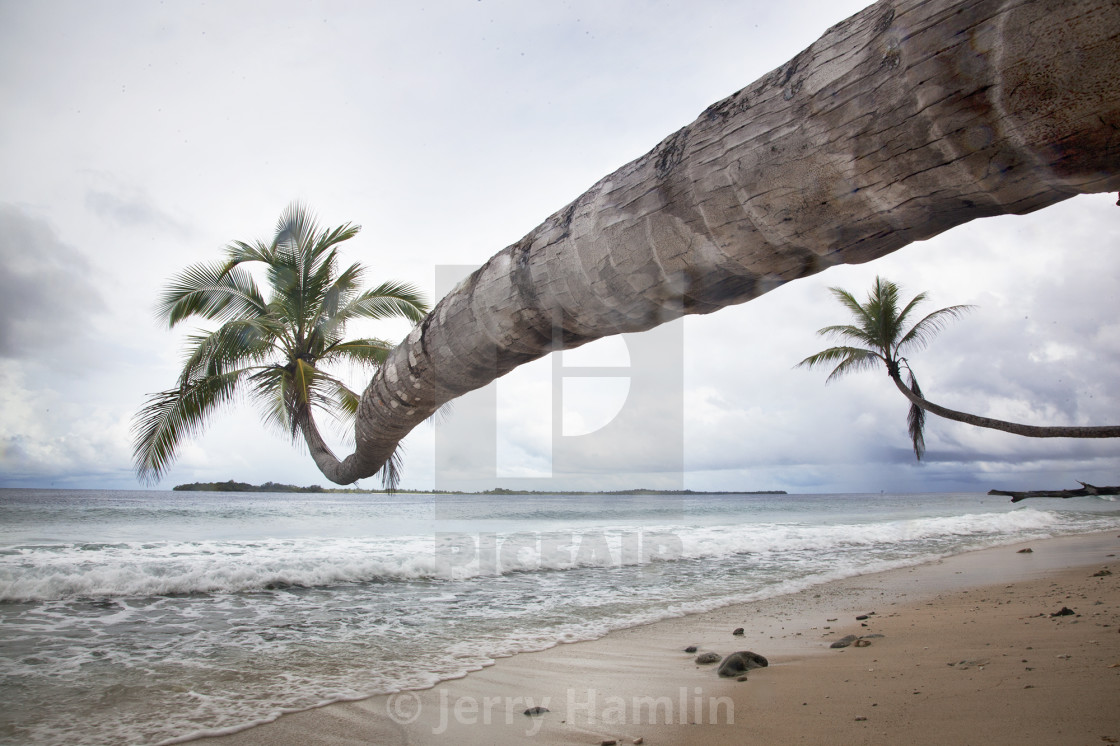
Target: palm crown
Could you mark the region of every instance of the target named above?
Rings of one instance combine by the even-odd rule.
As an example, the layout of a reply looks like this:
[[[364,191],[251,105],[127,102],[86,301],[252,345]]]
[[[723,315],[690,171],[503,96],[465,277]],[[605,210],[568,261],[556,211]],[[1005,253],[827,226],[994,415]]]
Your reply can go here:
[[[829,348],[804,359],[796,366],[811,368],[836,364],[826,380],[830,381],[851,372],[873,369],[881,363],[885,365],[891,378],[900,383],[900,366],[905,365],[908,372],[910,390],[918,397],[922,396],[920,388],[903,354],[921,349],[948,321],[974,308],[969,305],[955,305],[932,312],[907,329],[906,325],[917,306],[928,298],[923,291],[899,309],[899,287],[894,283],[877,276],[866,302],[862,304],[846,290],[834,287],[829,290],[853,315],[855,324],[829,326],[819,330],[817,334],[838,338],[851,344]],[[907,421],[916,456],[920,460],[924,450],[924,410],[913,403]]]
[[[261,406],[263,419],[297,437],[318,438],[312,413],[316,407],[344,420],[354,417],[360,397],[336,377],[324,371],[324,366],[346,362],[375,367],[382,363],[393,345],[377,338],[345,338],[346,324],[352,320],[402,317],[418,323],[428,308],[413,285],[389,281],[369,290],[360,289],[365,270],[358,262],[339,271],[338,245],[356,235],[361,228],[350,224],[323,230],[306,207],[293,202],[280,217],[272,243],[233,242],[225,248],[226,260],[190,266],[172,280],[160,299],[156,315],[173,327],[192,317],[220,323],[214,331],[201,331],[188,337],[184,364],[176,387],[152,395],[133,421],[134,464],[141,481],[157,482],[174,461],[180,442],[199,433],[212,413],[244,394]],[[268,292],[267,299],[244,264],[263,264]],[[399,463],[395,457],[388,461],[381,474],[388,486],[396,485]]]

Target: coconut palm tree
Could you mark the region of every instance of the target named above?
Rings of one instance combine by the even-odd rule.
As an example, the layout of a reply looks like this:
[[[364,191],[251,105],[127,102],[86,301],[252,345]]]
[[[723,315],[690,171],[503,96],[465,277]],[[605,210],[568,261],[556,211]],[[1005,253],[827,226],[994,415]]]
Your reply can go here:
[[[837,264],[866,262],[980,217],[1033,212],[1079,194],[1120,191],[1120,87],[1115,84],[1115,61],[1120,58],[1120,5],[1113,0],[1022,0],[881,0],[831,28],[796,57],[713,105],[645,154],[617,169],[488,261],[457,288],[388,356],[363,392],[355,427],[355,451],[341,460],[313,448],[316,463],[327,478],[342,485],[378,472],[406,434],[444,404],[560,347],[571,347],[613,334],[642,331],[685,314],[715,312]]]
[[[920,293],[900,308],[898,285],[877,276],[866,302],[861,304],[852,294],[840,288],[829,288],[837,300],[849,310],[856,322],[849,325],[835,325],[822,328],[817,334],[840,339],[848,344],[829,348],[804,359],[796,367],[812,368],[831,365],[835,366],[825,381],[829,382],[851,372],[874,369],[883,364],[895,385],[911,403],[908,419],[908,429],[916,456],[920,461],[925,449],[923,432],[926,412],[964,423],[1030,437],[1072,437],[1085,438],[1120,437],[1120,427],[1052,427],[1017,424],[956,411],[932,403],[925,399],[905,354],[919,350],[949,321],[972,309],[971,305],[956,305],[934,311],[907,328],[908,323],[917,306],[927,299],[926,293]],[[902,382],[901,369],[906,368],[908,384]]]
[[[852,372],[877,368],[880,363],[884,364],[890,377],[901,385],[901,367],[907,368],[910,390],[920,397],[920,388],[904,354],[921,349],[946,322],[970,310],[972,306],[958,305],[940,309],[929,314],[908,329],[906,325],[916,307],[926,299],[926,293],[920,293],[899,309],[899,287],[894,283],[877,276],[865,304],[861,304],[853,295],[835,286],[829,290],[855,317],[855,324],[829,326],[818,330],[818,334],[840,338],[852,344],[829,348],[804,359],[796,366],[810,368],[835,364],[827,382]],[[924,410],[913,402],[908,417],[908,427],[916,456],[920,460],[924,451]]]
[[[307,207],[294,202],[280,216],[272,242],[233,242],[226,247],[224,261],[190,266],[173,279],[160,298],[156,315],[172,327],[193,318],[219,323],[218,328],[188,336],[185,361],[176,387],[152,395],[133,420],[134,464],[141,481],[157,482],[173,462],[181,442],[199,433],[213,413],[244,395],[260,406],[264,420],[305,441],[311,453],[330,451],[317,430],[313,411],[322,410],[344,421],[355,417],[360,397],[326,369],[334,363],[348,363],[377,368],[393,345],[373,337],[348,339],[345,335],[347,323],[361,319],[377,320],[400,317],[419,323],[428,309],[416,288],[406,283],[387,281],[368,291],[360,288],[366,269],[356,262],[340,270],[339,245],[358,234],[360,226],[345,224],[329,230],[320,227]],[[395,451],[380,470],[385,486],[394,487],[399,479],[399,457]],[[267,297],[249,271],[248,266],[261,265],[267,288]]]

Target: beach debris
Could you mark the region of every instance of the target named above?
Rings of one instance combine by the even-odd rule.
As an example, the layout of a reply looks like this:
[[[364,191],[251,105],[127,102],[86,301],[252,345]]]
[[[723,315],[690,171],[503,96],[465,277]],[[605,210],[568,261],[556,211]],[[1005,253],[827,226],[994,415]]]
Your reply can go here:
[[[1099,487],[1077,480],[1082,485],[1081,489],[1048,490],[1034,491],[1022,491],[990,490],[987,494],[992,495],[1012,496],[1012,504],[1028,498],[1050,497],[1057,498],[1068,498],[1089,496],[1112,495],[1120,495],[1120,486],[1113,486]]]
[[[1059,611],[1051,613],[1049,617],[1054,617],[1074,615],[1076,612],[1064,606]]]
[[[539,706],[535,706],[524,710],[523,714],[530,717],[542,715],[551,711],[547,708]]]
[[[723,658],[719,654],[712,652],[706,652],[696,656],[695,662],[699,664],[712,664],[720,662]]]
[[[1033,549],[1029,547],[1026,547],[1028,548],[1021,549],[1016,552],[1018,553],[1033,553]]]
[[[883,638],[886,636],[880,633],[873,633],[871,634],[864,635],[859,639],[868,639]]]
[[[1093,573],[1092,577],[1103,577],[1112,575],[1112,572],[1106,568]]]
[[[854,618],[858,621],[862,621],[866,620],[870,617],[869,616],[865,614],[861,614],[863,615],[858,615]]]
[[[859,639],[856,635],[848,635],[833,642],[829,647],[834,649],[841,648],[846,648]]]
[[[962,660],[958,662],[952,662],[948,663],[949,666],[958,668],[963,670],[975,667],[982,669],[991,662],[989,659],[975,659],[971,660]]]
[[[694,645],[690,645],[684,649],[684,652],[689,653],[693,653],[697,652],[698,648],[698,646]]]
[[[854,641],[853,646],[856,647],[866,647],[871,645],[871,642],[865,638],[861,638]]]
[[[744,682],[748,680],[748,676],[744,674],[740,676],[735,679],[739,682]]]
[[[745,631],[744,628],[740,627],[735,629],[732,633],[732,634],[736,636],[740,636],[744,635]]]
[[[613,739],[607,739],[600,742],[600,746],[617,746],[617,740]]]
[[[718,670],[718,675],[722,677],[734,678],[742,675],[750,670],[768,666],[768,660],[759,654],[749,651],[738,651],[727,656]]]
[[[854,719],[857,722],[862,722],[867,721],[867,717],[863,716],[859,716]]]

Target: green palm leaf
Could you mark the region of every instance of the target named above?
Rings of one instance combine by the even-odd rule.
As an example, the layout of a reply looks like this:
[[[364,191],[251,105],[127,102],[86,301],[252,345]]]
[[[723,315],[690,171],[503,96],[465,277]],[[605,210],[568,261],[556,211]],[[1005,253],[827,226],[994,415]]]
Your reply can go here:
[[[216,376],[210,376],[186,386],[153,394],[133,420],[134,461],[139,479],[144,483],[153,484],[159,480],[174,461],[179,447],[185,439],[196,437],[203,429],[207,419],[216,409],[231,402],[247,371],[235,370]]]

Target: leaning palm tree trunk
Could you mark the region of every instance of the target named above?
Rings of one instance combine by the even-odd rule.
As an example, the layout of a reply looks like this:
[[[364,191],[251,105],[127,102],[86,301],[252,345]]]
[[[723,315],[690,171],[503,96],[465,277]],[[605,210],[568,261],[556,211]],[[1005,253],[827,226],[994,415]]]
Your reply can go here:
[[[954,410],[932,403],[905,385],[897,373],[892,373],[891,377],[896,386],[915,407],[944,418],[979,427],[998,430],[1022,436],[1038,438],[1115,438],[1120,437],[1120,426],[1037,426],[1016,423],[979,416]]]
[[[561,346],[570,348],[607,335],[645,330],[683,314],[708,313],[749,300],[781,284],[836,264],[865,262],[979,217],[1028,213],[1078,194],[1120,190],[1120,5],[1113,0],[883,0],[836,26],[793,60],[707,110],[648,153],[608,176],[512,246],[502,250],[449,294],[392,354],[367,387],[358,412],[355,453],[339,462],[326,448],[312,448],[317,465],[332,482],[348,483],[376,472],[407,433],[441,405]]]

